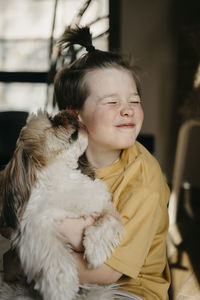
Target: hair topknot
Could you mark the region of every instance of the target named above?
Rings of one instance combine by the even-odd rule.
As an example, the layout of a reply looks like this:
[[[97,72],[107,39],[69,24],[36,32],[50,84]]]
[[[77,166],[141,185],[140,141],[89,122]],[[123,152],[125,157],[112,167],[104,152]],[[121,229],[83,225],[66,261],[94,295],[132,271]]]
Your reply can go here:
[[[139,94],[140,94],[140,83],[138,79],[136,68],[130,64],[130,61],[126,61],[120,54],[114,52],[95,49],[92,43],[92,36],[89,27],[81,27],[77,26],[74,28],[68,27],[59,41],[60,51],[65,50],[69,47],[76,44],[86,48],[87,53],[85,53],[78,58],[63,66],[57,73],[54,80],[54,96],[60,110],[68,108],[72,110],[79,110],[83,109],[84,104],[90,93],[89,83],[88,82],[86,76],[88,72],[100,69],[113,68],[127,71],[132,73],[133,76],[136,83]]]
[[[86,27],[81,27],[77,26],[74,28],[68,27],[63,34],[58,43],[59,48],[63,50],[75,44],[81,45],[82,46],[86,48],[90,48],[88,47],[93,46],[92,43],[92,35],[91,35],[89,27],[85,26]]]

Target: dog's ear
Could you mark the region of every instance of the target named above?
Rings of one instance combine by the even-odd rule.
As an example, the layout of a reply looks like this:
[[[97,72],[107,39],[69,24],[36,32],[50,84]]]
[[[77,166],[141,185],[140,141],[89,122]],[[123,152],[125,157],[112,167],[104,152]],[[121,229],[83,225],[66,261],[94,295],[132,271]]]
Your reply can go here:
[[[76,112],[71,110],[63,110],[58,113],[52,118],[50,118],[50,119],[52,123],[55,127],[62,126],[67,129],[68,129],[69,126],[73,126],[76,129],[80,128],[79,127],[78,120],[78,116]]]
[[[12,228],[17,229],[20,219],[23,213],[30,196],[32,186],[36,179],[36,171],[33,163],[31,159],[23,149],[23,147],[20,147],[20,141],[19,141],[15,151],[13,157],[4,170],[3,169],[1,180],[1,201],[3,202],[2,215],[2,219],[7,226]]]

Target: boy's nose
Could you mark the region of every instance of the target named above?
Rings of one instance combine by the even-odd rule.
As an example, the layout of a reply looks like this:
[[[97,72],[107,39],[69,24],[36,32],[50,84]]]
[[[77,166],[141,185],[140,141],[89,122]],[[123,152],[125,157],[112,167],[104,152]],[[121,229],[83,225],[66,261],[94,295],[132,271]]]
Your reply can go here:
[[[127,105],[123,105],[121,108],[120,112],[121,116],[133,116],[134,115],[134,111],[133,107],[131,107],[128,103]]]

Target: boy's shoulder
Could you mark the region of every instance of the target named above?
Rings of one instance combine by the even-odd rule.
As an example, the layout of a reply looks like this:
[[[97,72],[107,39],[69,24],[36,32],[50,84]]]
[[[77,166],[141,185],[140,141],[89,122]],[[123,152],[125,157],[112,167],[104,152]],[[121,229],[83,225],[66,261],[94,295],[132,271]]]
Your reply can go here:
[[[149,186],[150,185],[153,187],[154,184],[159,185],[162,183],[166,183],[163,172],[162,171],[159,163],[155,157],[140,143],[136,141],[133,146],[127,149],[125,153],[124,152],[124,157],[126,161],[127,168],[129,169],[129,172],[134,172],[136,167],[138,171],[143,178],[143,182],[144,184]]]
[[[157,160],[143,145],[138,142],[135,142],[133,146],[128,149],[128,156],[133,158],[134,156],[134,159],[131,164],[130,169],[134,170],[135,166],[134,165],[136,164],[140,174],[142,178],[143,186],[144,187],[148,188],[151,192],[159,191],[163,196],[163,202],[164,208],[169,199],[169,195],[170,191],[166,181],[166,179]]]
[[[155,168],[158,170],[160,170],[160,166],[157,160],[142,144],[137,141],[132,146],[126,149],[124,153],[124,158],[128,161],[126,162],[132,163],[139,160],[143,162],[144,166],[151,168]]]

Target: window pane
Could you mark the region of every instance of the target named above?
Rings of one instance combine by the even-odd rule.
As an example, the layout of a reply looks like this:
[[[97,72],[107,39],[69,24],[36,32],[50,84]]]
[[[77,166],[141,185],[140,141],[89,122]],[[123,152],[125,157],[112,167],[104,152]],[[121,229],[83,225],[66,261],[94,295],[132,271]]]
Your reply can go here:
[[[2,13],[0,20],[0,67],[2,71],[44,71],[48,70],[49,66],[48,56],[49,52],[49,40],[51,35],[54,9],[54,0],[0,0],[0,9]],[[55,40],[60,37],[64,30],[65,26],[70,25],[79,10],[86,1],[81,0],[59,0],[57,6],[56,15],[56,19],[54,35]],[[93,0],[88,8],[81,21],[81,25],[88,24],[99,17],[108,15],[108,0]],[[95,36],[103,32],[108,29],[108,19],[104,19],[90,27]],[[107,39],[104,39],[104,41],[100,40],[96,42],[100,48],[107,49]]]
[[[14,110],[31,111],[31,112],[35,111],[39,108],[44,107],[46,98],[46,85],[44,84],[40,84],[18,83],[14,83],[6,84],[0,83],[0,111],[9,110]]]
[[[0,0],[0,9],[1,13],[0,24],[0,70],[5,72],[14,71],[44,72],[48,71],[50,67],[49,52],[50,39],[52,28],[55,0]],[[0,83],[0,110],[13,109],[32,111],[44,106],[47,101],[46,96],[46,92],[47,88],[45,84],[13,83]],[[57,4],[55,25],[54,32],[54,44],[64,31],[65,27],[75,22],[77,14],[86,2],[85,0],[58,0]],[[108,16],[109,10],[108,0],[93,0],[84,14],[80,22],[80,26],[92,23],[91,28],[94,37],[108,30],[109,22],[107,17],[97,22],[93,22],[100,17]],[[94,39],[94,45],[98,48],[104,50],[108,49],[108,44],[107,35],[102,38]],[[56,55],[56,50],[54,46],[54,55]],[[79,55],[84,53],[80,51]]]

